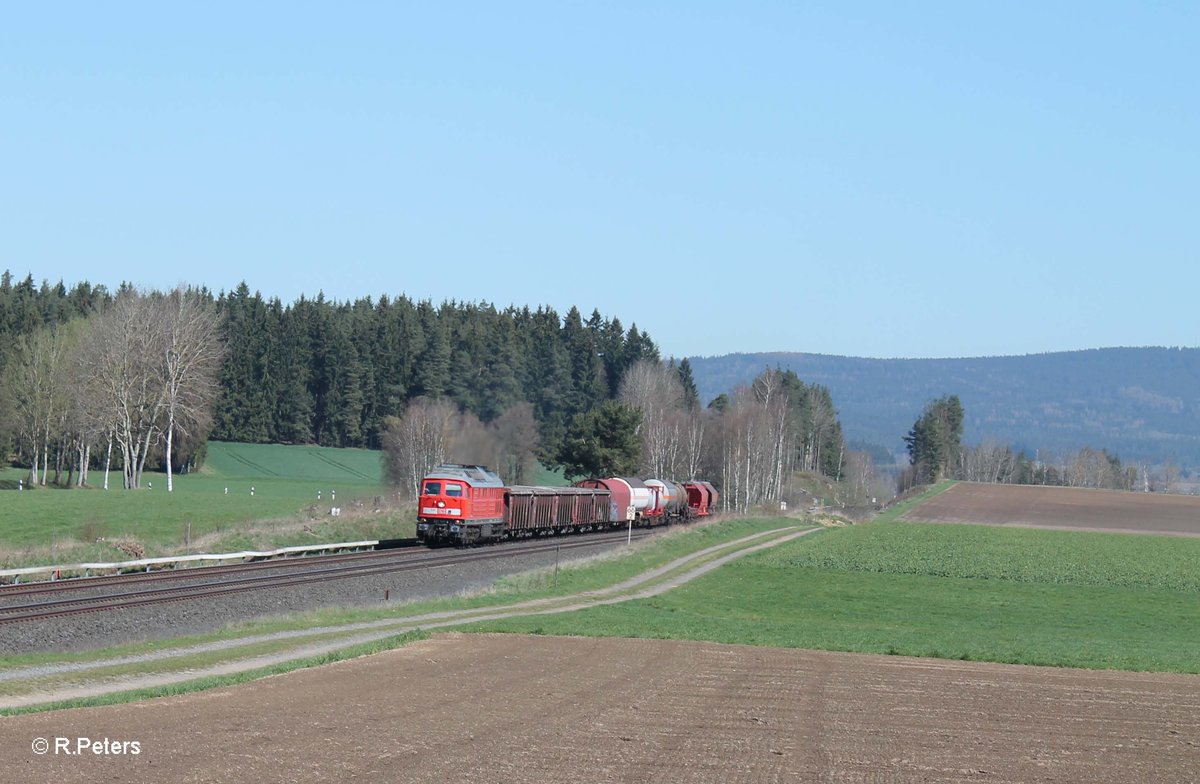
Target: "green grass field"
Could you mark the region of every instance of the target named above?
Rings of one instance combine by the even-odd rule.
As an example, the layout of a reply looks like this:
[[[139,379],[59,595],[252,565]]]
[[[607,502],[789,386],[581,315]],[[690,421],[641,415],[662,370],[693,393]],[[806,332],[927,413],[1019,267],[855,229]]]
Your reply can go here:
[[[1200,590],[1187,565],[1196,563],[1198,541],[1176,538],[984,528],[979,526],[925,526],[879,523],[827,531],[736,562],[663,596],[565,615],[492,622],[476,626],[476,630],[575,635],[654,637],[1044,665],[1200,673],[1200,656],[1195,630],[1200,627]]]
[[[897,524],[856,525],[804,548],[772,555],[780,566],[832,571],[1011,581],[1034,584],[1142,588],[1200,593],[1200,539],[1192,538],[936,524]]]
[[[208,461],[199,472],[174,477],[174,491],[167,494],[165,474],[146,474],[141,491],[121,490],[119,473],[110,474],[110,489],[45,489],[0,492],[0,560],[10,565],[84,559],[114,559],[122,555],[111,543],[118,540],[134,540],[150,554],[177,552],[188,544],[231,549],[332,540],[344,536],[350,538],[411,535],[411,530],[397,534],[395,519],[379,527],[349,516],[333,520],[328,516],[331,505],[354,511],[356,500],[369,507],[383,493],[379,452],[312,447],[210,443]],[[9,487],[26,473],[9,468],[1,477]],[[89,476],[93,486],[103,484],[102,472],[93,471]],[[311,533],[314,522],[324,529],[317,535]]]
[[[1200,539],[891,522],[891,514],[872,524],[833,529],[740,561],[664,596],[565,615],[490,623],[479,629],[542,633],[647,636],[1062,666],[1200,672],[1200,648],[1194,644],[1200,621]],[[412,534],[411,512],[374,512],[374,497],[383,494],[378,453],[371,451],[212,443],[204,470],[177,478],[176,492],[167,495],[163,476],[146,477],[153,490],[42,490],[0,493],[0,560],[9,565],[122,558],[113,540],[134,539],[150,554],[201,550],[214,551],[367,538],[390,538]],[[631,573],[642,565],[635,558],[621,565],[561,574],[550,589],[541,573],[522,579],[521,592],[580,590],[609,578],[608,569]],[[362,512],[334,519],[327,514],[332,504]],[[539,482],[554,482],[556,476],[543,472]],[[0,483],[21,476],[10,469]]]
[[[103,471],[91,471],[89,489],[57,488],[16,491],[18,481],[27,479],[27,471],[13,468],[0,470],[0,496],[0,567],[96,560],[122,560],[128,557],[113,544],[119,541],[136,542],[149,556],[201,550],[211,552],[335,541],[413,536],[412,514],[367,515],[361,510],[376,508],[375,498],[389,495],[382,481],[381,453],[375,450],[210,442],[206,464],[196,473],[174,476],[174,492],[166,493],[166,474],[146,474],[140,491],[122,491],[119,471],[110,474],[110,491],[101,490]],[[538,484],[566,485],[561,473],[539,467],[535,478]],[[328,515],[332,506],[341,508],[344,516],[334,519]]]
[[[315,498],[314,488],[334,489],[340,485],[347,486],[367,485],[378,487],[382,481],[381,453],[375,450],[357,449],[340,449],[310,446],[290,446],[209,442],[207,459],[200,475],[224,478],[231,481],[268,480],[287,479],[296,481],[299,489]]]

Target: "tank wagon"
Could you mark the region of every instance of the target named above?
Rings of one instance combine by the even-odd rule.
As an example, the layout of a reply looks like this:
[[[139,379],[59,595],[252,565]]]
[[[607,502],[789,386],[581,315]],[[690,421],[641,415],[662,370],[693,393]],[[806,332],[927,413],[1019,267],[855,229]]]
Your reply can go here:
[[[451,544],[462,546],[504,539],[578,532],[620,527],[662,525],[714,514],[717,495],[708,482],[675,483],[665,480],[618,477],[581,480],[572,487],[506,486],[496,473],[480,465],[443,464],[430,471],[422,480],[418,505],[417,538],[428,545]]]
[[[687,494],[682,485],[666,480],[649,479],[645,480],[647,486],[655,491],[657,495],[657,504],[651,513],[651,517],[668,524],[672,522],[686,520],[690,515]]]
[[[605,479],[594,478],[582,480],[576,483],[576,487],[608,490],[610,497],[610,520],[614,522],[623,522],[636,521],[648,516],[650,512],[658,503],[656,492],[640,479],[629,477],[613,477]]]

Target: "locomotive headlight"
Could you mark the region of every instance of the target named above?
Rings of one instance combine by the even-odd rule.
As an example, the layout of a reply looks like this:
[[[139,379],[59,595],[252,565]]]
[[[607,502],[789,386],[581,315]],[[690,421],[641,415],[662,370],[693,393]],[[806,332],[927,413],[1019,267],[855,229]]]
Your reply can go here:
[[[444,501],[438,501],[437,503],[438,507],[443,508],[447,505]]]

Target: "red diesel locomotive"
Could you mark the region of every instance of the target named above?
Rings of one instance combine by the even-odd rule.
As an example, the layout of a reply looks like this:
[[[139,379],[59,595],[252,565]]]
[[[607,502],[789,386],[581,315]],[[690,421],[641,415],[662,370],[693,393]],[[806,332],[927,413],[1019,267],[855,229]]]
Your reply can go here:
[[[719,495],[709,482],[696,481],[679,484],[663,480],[627,478],[586,479],[570,487],[505,486],[497,474],[483,466],[448,464],[437,467],[423,478],[418,508],[417,538],[424,543],[466,545],[509,538],[636,526],[663,525],[714,514]]]

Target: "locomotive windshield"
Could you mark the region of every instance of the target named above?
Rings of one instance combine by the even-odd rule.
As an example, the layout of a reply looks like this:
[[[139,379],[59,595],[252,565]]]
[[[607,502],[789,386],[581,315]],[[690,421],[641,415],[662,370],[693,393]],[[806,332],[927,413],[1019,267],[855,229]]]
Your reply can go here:
[[[449,497],[461,497],[463,494],[463,490],[462,485],[455,483],[447,483],[445,495]]]
[[[441,486],[439,482],[426,482],[424,489],[424,495],[439,495],[441,491]]]

